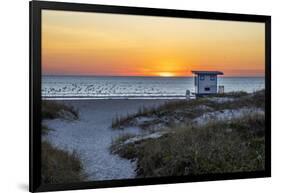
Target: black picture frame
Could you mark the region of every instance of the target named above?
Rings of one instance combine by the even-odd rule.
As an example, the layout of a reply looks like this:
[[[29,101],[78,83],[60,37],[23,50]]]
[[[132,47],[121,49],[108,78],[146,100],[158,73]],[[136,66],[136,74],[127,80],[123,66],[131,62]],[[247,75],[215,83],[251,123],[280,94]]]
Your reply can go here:
[[[47,191],[73,190],[80,189],[101,188],[131,186],[174,183],[206,181],[237,179],[252,178],[271,177],[271,17],[264,15],[256,15],[209,12],[162,9],[150,8],[134,7],[114,6],[72,3],[37,1],[31,1],[30,4],[30,88],[30,132],[30,142],[29,146],[30,150],[30,172],[29,176],[30,188],[30,192]],[[41,135],[40,131],[41,123],[41,11],[45,9],[52,10],[62,10],[75,11],[124,14],[154,16],[185,18],[196,18],[218,20],[260,22],[265,23],[265,99],[265,121],[266,125],[265,142],[265,171],[214,174],[210,174],[191,176],[183,176],[154,178],[132,179],[121,180],[99,181],[64,184],[53,184],[43,185],[40,183],[41,167]]]

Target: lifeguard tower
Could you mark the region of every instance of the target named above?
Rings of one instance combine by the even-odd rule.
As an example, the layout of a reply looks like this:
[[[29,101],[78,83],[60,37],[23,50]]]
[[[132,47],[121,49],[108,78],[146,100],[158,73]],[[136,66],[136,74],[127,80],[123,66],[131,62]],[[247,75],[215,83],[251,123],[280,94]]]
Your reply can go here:
[[[193,74],[195,74],[194,80],[195,86],[195,95],[197,96],[201,96],[205,95],[214,94],[218,93],[217,76],[219,75],[223,75],[223,72],[219,71],[192,71]],[[219,86],[221,87],[219,88],[220,92],[223,92],[224,89],[223,86]]]

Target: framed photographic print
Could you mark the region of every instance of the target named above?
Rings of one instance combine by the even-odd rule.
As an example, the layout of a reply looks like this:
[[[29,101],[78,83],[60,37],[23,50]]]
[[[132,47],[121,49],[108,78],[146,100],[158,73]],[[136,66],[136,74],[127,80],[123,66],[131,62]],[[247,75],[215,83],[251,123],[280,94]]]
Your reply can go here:
[[[96,5],[72,3],[31,1],[30,6],[30,192],[128,186],[248,178],[271,177],[271,90],[270,86],[271,40],[270,36],[271,24],[270,16],[223,13],[132,7]]]

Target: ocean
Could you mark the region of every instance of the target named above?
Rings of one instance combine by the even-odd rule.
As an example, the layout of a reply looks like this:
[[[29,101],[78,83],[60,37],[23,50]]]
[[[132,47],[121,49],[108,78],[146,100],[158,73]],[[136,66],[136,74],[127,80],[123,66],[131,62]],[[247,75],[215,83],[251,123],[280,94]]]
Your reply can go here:
[[[194,92],[194,77],[120,77],[98,76],[42,76],[42,98],[47,99],[168,99],[185,98],[186,89]],[[265,85],[265,77],[218,77],[218,85],[223,85],[225,92],[238,91],[244,91],[250,93],[259,90],[264,89]]]

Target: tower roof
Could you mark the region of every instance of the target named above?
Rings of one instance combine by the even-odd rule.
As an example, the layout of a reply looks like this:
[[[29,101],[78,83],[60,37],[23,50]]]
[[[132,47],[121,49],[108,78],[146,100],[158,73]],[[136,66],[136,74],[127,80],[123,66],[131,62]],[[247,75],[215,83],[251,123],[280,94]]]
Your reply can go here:
[[[213,75],[223,75],[223,72],[219,71],[190,71],[194,74],[198,74]]]

